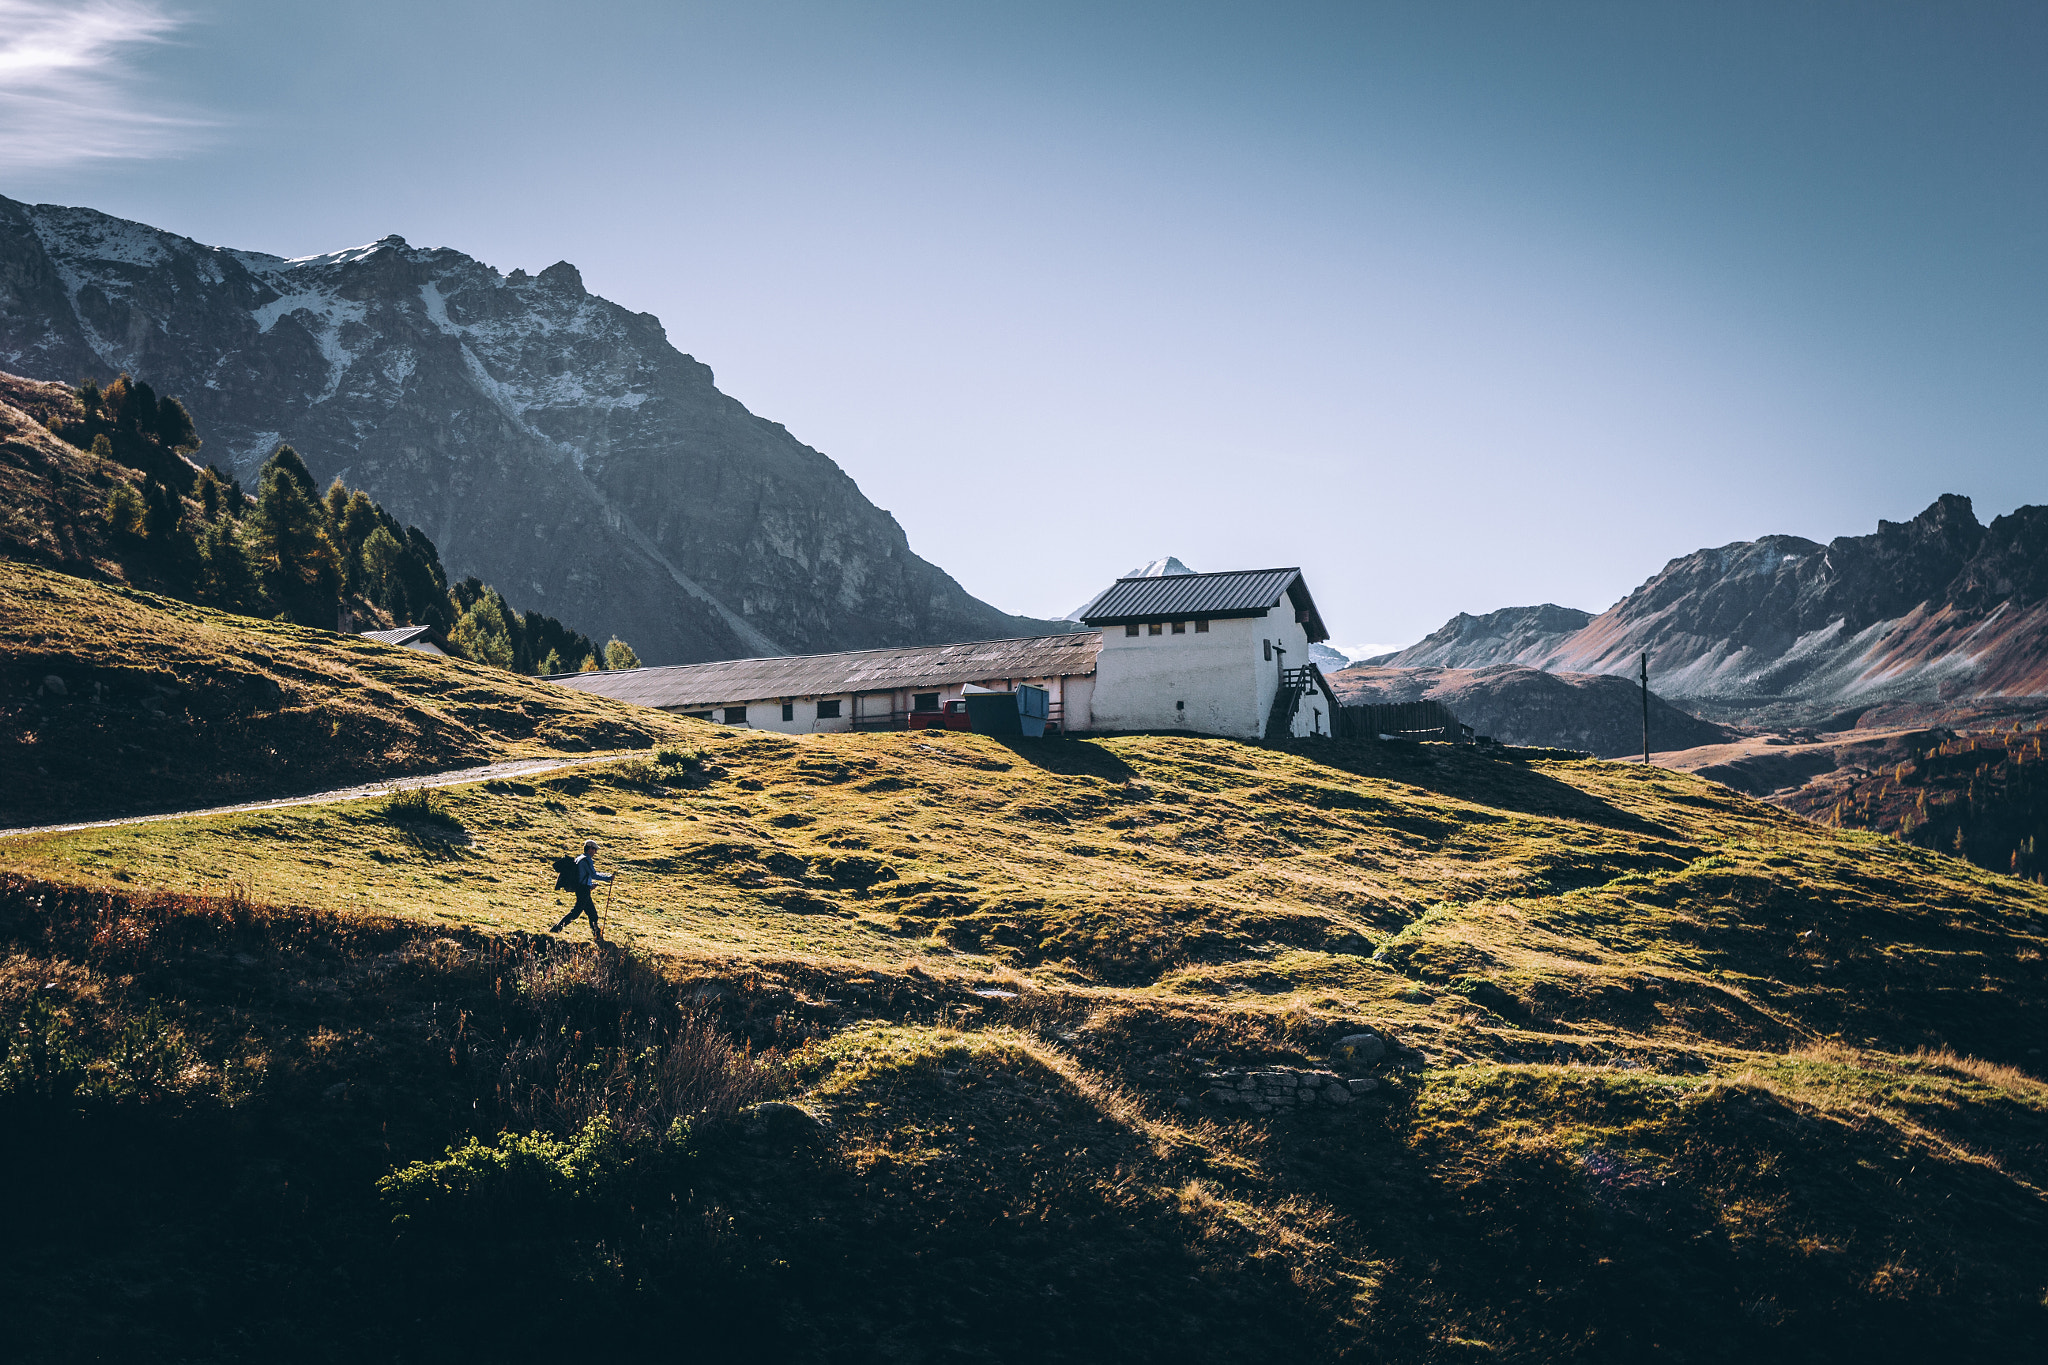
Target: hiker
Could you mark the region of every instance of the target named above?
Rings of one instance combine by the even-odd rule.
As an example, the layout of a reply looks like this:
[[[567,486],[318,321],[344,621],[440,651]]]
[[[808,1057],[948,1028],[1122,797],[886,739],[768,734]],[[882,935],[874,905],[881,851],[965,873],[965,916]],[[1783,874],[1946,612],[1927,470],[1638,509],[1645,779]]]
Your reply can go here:
[[[595,884],[600,881],[611,882],[615,874],[598,873],[595,866],[595,854],[600,844],[593,839],[586,841],[582,857],[576,860],[574,877],[576,900],[570,911],[550,929],[549,933],[559,933],[580,915],[588,913],[593,937],[597,943],[604,943],[592,894]]]

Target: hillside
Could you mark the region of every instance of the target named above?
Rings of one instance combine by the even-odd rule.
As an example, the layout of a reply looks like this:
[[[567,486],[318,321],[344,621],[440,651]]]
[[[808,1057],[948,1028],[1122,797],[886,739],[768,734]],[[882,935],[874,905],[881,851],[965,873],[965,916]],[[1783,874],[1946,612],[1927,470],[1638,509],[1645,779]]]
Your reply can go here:
[[[0,559],[0,733],[5,735],[7,783],[0,787],[0,827],[241,801],[504,759],[646,747],[675,737],[680,723],[661,712],[629,707],[465,661],[431,656],[350,636],[231,614]]]
[[[455,250],[415,248],[399,238],[292,260],[213,246],[92,211],[0,200],[0,369],[65,383],[127,371],[188,401],[214,462],[244,480],[284,440],[300,451],[321,486],[340,473],[437,543],[453,578],[472,573],[599,638],[619,634],[655,663],[1038,634],[1060,626],[1009,616],[969,596],[947,575],[910,552],[903,530],[825,456],[717,390],[710,369],[672,347],[658,320],[587,293],[573,265],[505,275]]]
[[[1821,827],[1689,775],[1616,763],[1511,761],[1447,747],[1303,742],[1279,748],[1170,736],[1004,743],[949,731],[778,737],[662,717],[677,738],[660,758],[451,790],[435,803],[354,802],[0,841],[0,1005],[11,1024],[0,1131],[39,1178],[16,1212],[0,1297],[27,1352],[228,1359],[674,1347],[680,1321],[696,1346],[790,1359],[1731,1359],[2033,1356],[2044,1338],[2048,1090],[2041,1081],[2048,890],[1882,837]],[[609,953],[534,936],[559,912],[544,859],[589,833],[615,867]],[[90,642],[172,630],[117,622],[122,609],[167,609],[84,583],[102,625],[67,642],[76,667],[114,666]],[[534,705],[516,677],[460,673],[476,708]],[[363,687],[322,657],[336,704]]]
[[[1358,666],[1328,675],[1340,702],[1347,705],[1387,704],[1429,700],[1443,702],[1462,723],[1507,744],[1575,749],[1601,757],[1622,757],[1643,752],[1643,714],[1639,687],[1627,679],[1607,675],[1552,673],[1507,664],[1475,669],[1451,669],[1411,666]],[[1651,743],[1657,748],[1686,748],[1723,741],[1731,734],[1726,728],[1684,713],[1653,693],[1650,704]]]
[[[1794,536],[1773,536],[1695,552],[1672,561],[1625,599],[1546,647],[1530,647],[1530,637],[1471,628],[1477,622],[1549,609],[1514,609],[1485,618],[1459,617],[1418,646],[1373,662],[1475,668],[1511,662],[1549,671],[1631,675],[1647,651],[1654,688],[1676,703],[1719,721],[1812,725],[1845,710],[1883,705],[1956,706],[1979,700],[2029,698],[2048,709],[2048,507],[2026,506],[1983,526],[1966,498],[1947,494],[1907,523],[1882,522],[1872,535],[1839,537],[1825,545]]]
[[[1789,733],[1655,755],[1654,762],[1727,784],[1815,820],[1841,827],[1872,830],[1965,858],[1985,868],[2039,881],[2048,870],[2048,767],[2043,764],[2041,721],[1979,719],[1964,733],[1944,727],[1887,730],[1863,725],[1831,734]]]

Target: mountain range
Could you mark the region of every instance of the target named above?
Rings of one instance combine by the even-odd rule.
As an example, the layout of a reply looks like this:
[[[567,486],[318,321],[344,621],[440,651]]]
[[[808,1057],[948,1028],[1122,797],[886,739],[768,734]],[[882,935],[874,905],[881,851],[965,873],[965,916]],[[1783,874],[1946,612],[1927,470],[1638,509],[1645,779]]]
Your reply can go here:
[[[671,345],[659,320],[589,293],[572,264],[504,274],[456,250],[414,247],[396,235],[353,249],[291,259],[210,245],[91,210],[0,200],[0,370],[65,383],[127,371],[185,402],[208,442],[199,459],[245,477],[282,442],[295,446],[320,482],[341,475],[432,536],[453,575],[475,574],[497,584],[520,605],[629,639],[649,664],[1043,633],[1072,626],[1009,615],[967,594],[950,576],[912,553],[903,529],[828,458],[717,389],[711,369]]]
[[[1634,674],[1647,653],[1653,691],[1713,720],[1812,725],[1847,712],[1890,707],[1902,713],[1963,706],[2009,707],[2048,698],[2048,506],[2024,506],[1983,526],[1966,497],[1948,493],[1907,522],[1881,521],[1874,535],[1839,537],[1825,544],[1783,534],[1701,550],[1675,560],[1607,611],[1594,615],[1547,604],[1458,617],[1413,647],[1367,661],[1381,667],[1471,670],[1512,664],[1556,674]]]

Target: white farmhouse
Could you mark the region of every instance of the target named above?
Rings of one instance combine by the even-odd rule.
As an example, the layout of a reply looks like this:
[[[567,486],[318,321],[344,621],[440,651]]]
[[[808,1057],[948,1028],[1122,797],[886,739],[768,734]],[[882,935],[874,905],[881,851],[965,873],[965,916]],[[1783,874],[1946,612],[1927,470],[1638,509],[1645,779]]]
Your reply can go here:
[[[1140,730],[1173,730],[1250,739],[1330,734],[1337,704],[1307,648],[1329,637],[1298,568],[1204,574],[1138,575],[1119,579],[1078,615],[1090,629],[1048,636],[573,674],[552,679],[563,686],[724,723],[785,733],[966,725],[960,702],[970,688],[1009,692],[1025,685],[1045,689],[1051,730],[1069,733]]]
[[[965,724],[965,714],[954,708],[969,687],[1008,692],[1025,685],[1046,690],[1053,728],[1086,728],[1072,720],[1089,714],[1100,637],[1091,631],[936,646],[880,649],[816,655],[754,658],[710,663],[564,675],[551,679],[560,685],[727,724],[786,733],[805,733]]]
[[[1298,567],[1214,573],[1138,576],[1121,579],[1082,610],[1080,620],[1103,631],[1089,727],[1099,730],[1179,730],[1250,739],[1330,734],[1337,701],[1309,656],[1309,645],[1327,640],[1328,634]]]

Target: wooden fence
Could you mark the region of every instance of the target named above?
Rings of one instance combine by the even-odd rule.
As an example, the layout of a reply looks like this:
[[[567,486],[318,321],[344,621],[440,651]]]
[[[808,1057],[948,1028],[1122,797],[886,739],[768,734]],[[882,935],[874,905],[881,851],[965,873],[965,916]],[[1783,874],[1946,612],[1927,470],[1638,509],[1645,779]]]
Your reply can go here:
[[[1441,739],[1459,741],[1467,732],[1446,707],[1435,700],[1416,702],[1380,705],[1341,705],[1333,718],[1333,733],[1340,738],[1373,738],[1383,734],[1419,739]]]

